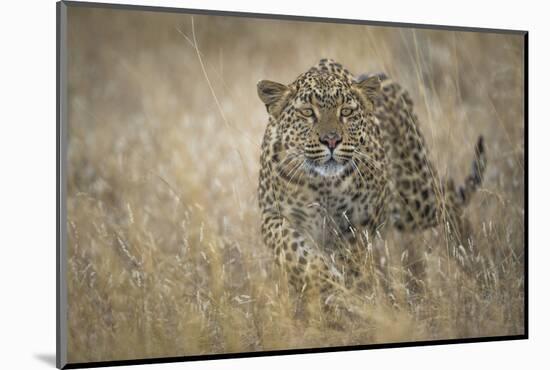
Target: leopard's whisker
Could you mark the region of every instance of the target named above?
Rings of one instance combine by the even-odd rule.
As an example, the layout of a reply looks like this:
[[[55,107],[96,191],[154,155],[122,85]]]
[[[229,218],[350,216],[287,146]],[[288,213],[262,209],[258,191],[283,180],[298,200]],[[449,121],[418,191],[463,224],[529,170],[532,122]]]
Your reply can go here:
[[[303,155],[302,153],[298,153],[294,155],[289,155],[282,160],[279,166],[278,173],[282,174],[289,169],[292,168],[289,172],[289,175],[295,168],[295,166],[294,161],[301,158]]]
[[[358,167],[353,158],[350,161],[355,170],[359,175],[364,185],[366,186],[367,183],[366,182],[361,172]]]
[[[295,173],[299,173],[301,172],[300,170],[303,165],[304,165],[305,161],[306,160],[302,161],[301,161],[292,175],[288,181],[290,183],[292,183],[292,181],[294,177],[297,174]]]

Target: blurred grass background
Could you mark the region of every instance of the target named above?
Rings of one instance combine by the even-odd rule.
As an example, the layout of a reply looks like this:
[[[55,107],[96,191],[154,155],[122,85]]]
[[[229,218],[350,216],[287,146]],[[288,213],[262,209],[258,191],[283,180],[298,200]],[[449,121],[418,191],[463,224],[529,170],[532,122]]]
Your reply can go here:
[[[523,47],[522,36],[223,17],[69,7],[69,77],[68,210],[69,362],[78,362],[423,340],[523,334],[524,209]],[[485,183],[467,210],[475,231],[474,244],[468,247],[478,260],[476,275],[466,275],[458,266],[440,228],[423,232],[411,247],[427,262],[426,297],[411,308],[404,298],[403,237],[390,232],[386,248],[393,288],[402,304],[399,309],[388,306],[380,293],[360,308],[367,319],[347,322],[345,331],[329,327],[322,320],[305,323],[295,317],[295,302],[274,269],[271,255],[260,239],[256,191],[260,144],[268,116],[256,95],[256,82],[262,78],[288,83],[323,57],[336,59],[355,73],[384,71],[411,92],[431,156],[441,174],[463,179],[469,167],[475,140],[481,133],[486,139],[489,161]]]

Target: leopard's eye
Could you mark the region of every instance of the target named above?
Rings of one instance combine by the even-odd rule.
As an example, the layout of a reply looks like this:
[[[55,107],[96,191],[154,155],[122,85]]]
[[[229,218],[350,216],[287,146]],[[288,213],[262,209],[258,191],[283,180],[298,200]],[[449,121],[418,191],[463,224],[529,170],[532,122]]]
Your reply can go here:
[[[350,108],[342,108],[340,112],[341,116],[346,117],[351,115],[352,111],[352,109]]]
[[[303,116],[308,117],[312,117],[314,116],[314,112],[313,109],[309,108],[304,108],[306,109],[301,109],[300,112]]]

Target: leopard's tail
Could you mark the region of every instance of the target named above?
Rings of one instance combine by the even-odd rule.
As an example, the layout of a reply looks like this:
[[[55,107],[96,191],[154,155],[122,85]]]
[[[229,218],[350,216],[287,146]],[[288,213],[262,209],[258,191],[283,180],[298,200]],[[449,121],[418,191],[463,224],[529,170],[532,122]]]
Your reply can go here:
[[[458,199],[462,206],[468,205],[472,197],[481,184],[484,176],[487,163],[487,156],[483,136],[479,136],[474,151],[474,158],[472,162],[471,169],[463,184],[456,189],[458,197]]]

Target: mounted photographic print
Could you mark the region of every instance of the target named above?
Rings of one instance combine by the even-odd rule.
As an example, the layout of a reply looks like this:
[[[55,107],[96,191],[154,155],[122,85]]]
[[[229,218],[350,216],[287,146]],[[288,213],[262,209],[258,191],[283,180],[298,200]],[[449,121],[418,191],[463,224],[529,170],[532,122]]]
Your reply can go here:
[[[61,1],[58,5],[58,367],[79,367],[194,360],[527,338],[527,110],[527,32],[256,14]]]

